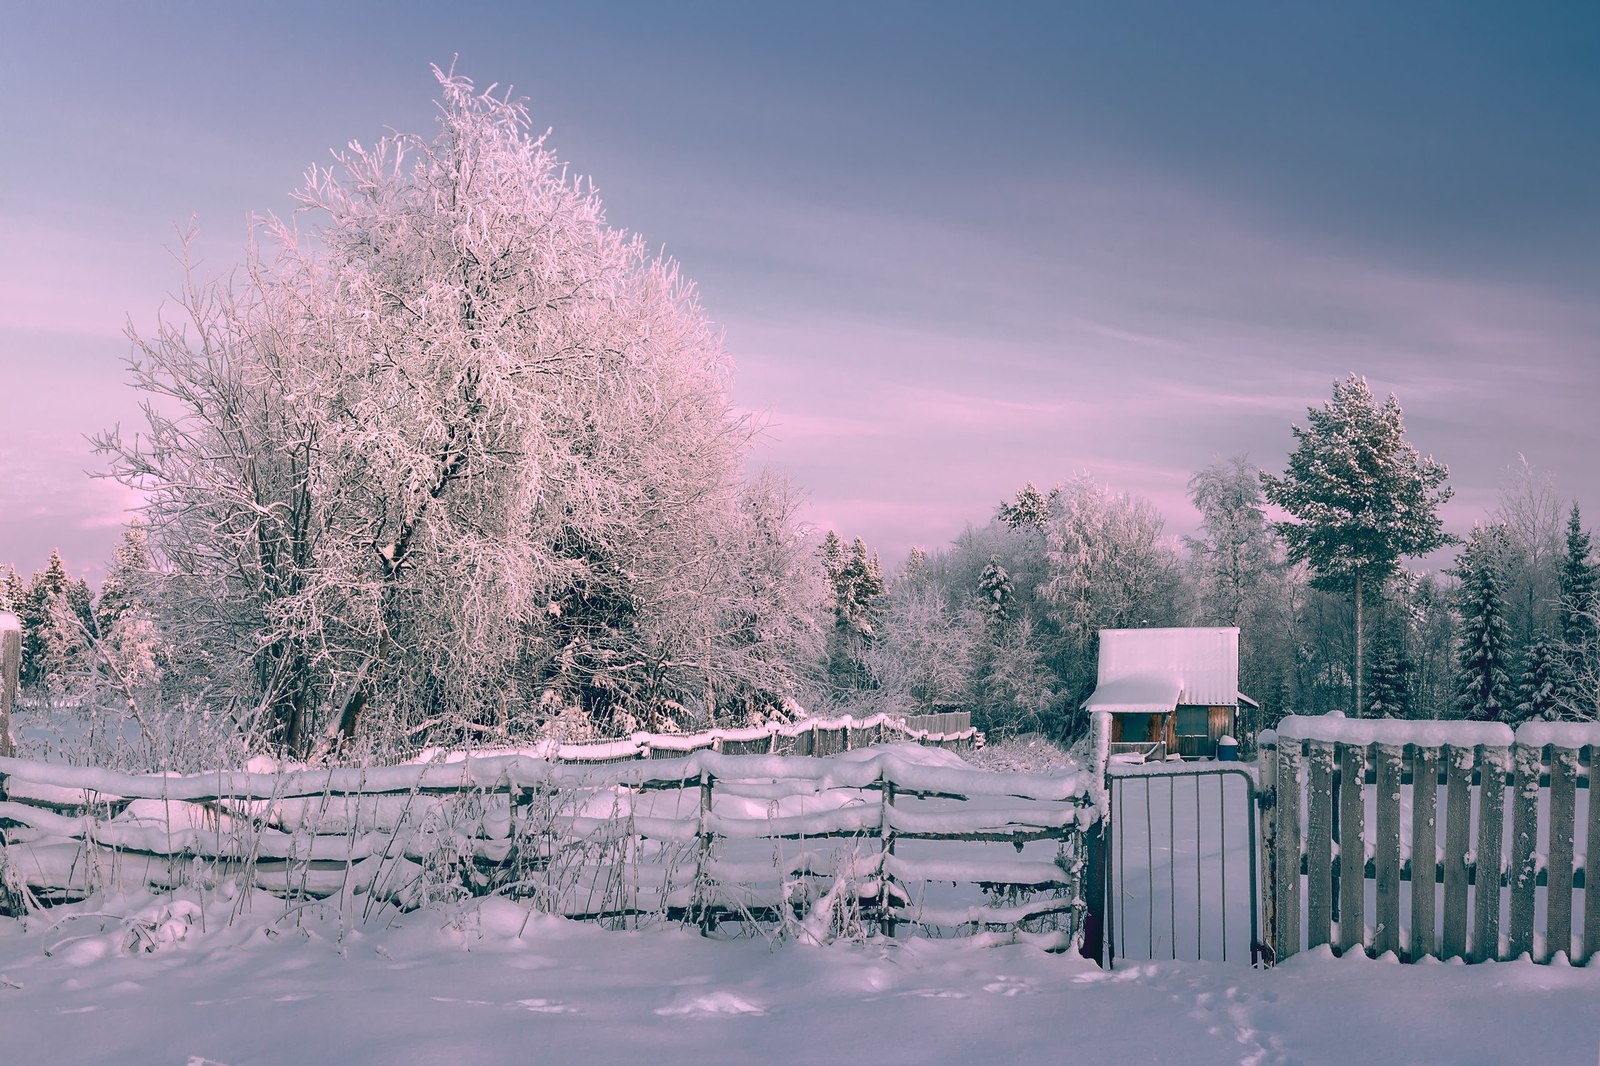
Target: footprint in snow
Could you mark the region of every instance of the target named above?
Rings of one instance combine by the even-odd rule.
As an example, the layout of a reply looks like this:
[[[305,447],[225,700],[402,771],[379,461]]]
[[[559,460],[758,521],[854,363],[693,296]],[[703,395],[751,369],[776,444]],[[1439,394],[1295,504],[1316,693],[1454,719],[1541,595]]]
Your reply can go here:
[[[577,1009],[559,1001],[535,998],[515,1001],[512,1005],[533,1012],[555,1014],[569,1014],[578,1013]]]
[[[983,986],[985,991],[1009,997],[1033,994],[1033,988],[1025,981],[1021,979],[1004,975],[998,975],[996,980]]]
[[[654,1011],[657,1015],[669,1017],[677,1016],[714,1015],[763,1015],[767,1013],[762,1007],[731,992],[721,991],[702,995],[675,1006],[659,1008]]]

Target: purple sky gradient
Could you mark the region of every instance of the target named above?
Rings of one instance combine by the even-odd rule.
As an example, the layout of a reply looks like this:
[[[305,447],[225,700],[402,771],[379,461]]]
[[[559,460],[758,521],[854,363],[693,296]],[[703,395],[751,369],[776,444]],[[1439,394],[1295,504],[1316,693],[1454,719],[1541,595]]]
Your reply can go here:
[[[1600,399],[1600,64],[1600,17],[1447,4],[1314,12],[1277,5],[1149,6],[1135,15],[1100,5],[883,5],[608,7],[586,13],[484,4],[456,13],[384,5],[19,9],[0,12],[0,86],[9,98],[0,171],[0,560],[29,573],[59,544],[72,570],[100,573],[131,495],[82,473],[96,465],[84,435],[137,418],[137,396],[124,385],[125,321],[147,326],[181,276],[169,253],[178,226],[197,213],[204,265],[220,272],[239,260],[250,212],[289,210],[288,192],[332,146],[430,123],[430,60],[518,88],[562,155],[597,180],[614,222],[665,246],[697,280],[737,362],[734,400],[769,423],[754,459],[785,469],[809,491],[809,520],[866,539],[892,563],[914,543],[940,547],[1030,479],[1044,486],[1082,471],[1155,501],[1175,534],[1193,529],[1184,483],[1211,458],[1240,452],[1279,470],[1293,442],[1288,428],[1351,370],[1401,398],[1413,442],[1452,467],[1448,526],[1459,533],[1483,516],[1519,453],[1600,519],[1594,407]]]

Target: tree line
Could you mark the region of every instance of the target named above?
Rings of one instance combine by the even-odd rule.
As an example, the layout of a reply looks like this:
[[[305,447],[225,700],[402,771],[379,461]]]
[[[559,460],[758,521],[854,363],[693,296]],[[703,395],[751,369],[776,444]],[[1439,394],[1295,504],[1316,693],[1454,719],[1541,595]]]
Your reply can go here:
[[[1289,710],[1410,716],[1595,717],[1597,692],[1595,582],[1589,537],[1574,506],[1561,540],[1554,488],[1526,470],[1443,578],[1411,572],[1401,562],[1451,544],[1436,513],[1449,494],[1445,468],[1408,445],[1397,400],[1382,403],[1353,375],[1309,419],[1283,474],[1263,474],[1242,457],[1213,462],[1189,482],[1201,532],[1179,542],[1152,503],[1077,475],[1045,491],[1029,483],[940,552],[913,551],[891,576],[862,539],[814,535],[798,521],[799,492],[778,474],[744,472],[753,425],[728,402],[729,359],[693,288],[672,262],[609,224],[593,186],[570,175],[518,102],[436,69],[441,98],[433,136],[395,133],[311,170],[298,194],[300,220],[261,219],[243,267],[220,279],[188,272],[178,300],[152,333],[131,333],[130,377],[143,402],[143,424],[96,439],[110,475],[144,495],[98,598],[55,557],[29,584],[10,572],[0,594],[25,623],[25,685],[40,699],[111,702],[153,736],[154,707],[253,749],[311,756],[738,724],[821,711],[971,709],[987,731],[1072,735],[1094,679],[1098,631],[1114,626],[1238,625],[1243,689],[1272,717]]]

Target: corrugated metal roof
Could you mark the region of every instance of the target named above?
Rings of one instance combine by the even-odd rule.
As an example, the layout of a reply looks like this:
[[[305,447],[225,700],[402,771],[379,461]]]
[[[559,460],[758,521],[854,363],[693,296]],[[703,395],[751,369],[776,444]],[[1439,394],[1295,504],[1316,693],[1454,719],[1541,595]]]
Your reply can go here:
[[[1158,676],[1177,683],[1181,691],[1179,702],[1196,705],[1237,705],[1240,698],[1238,686],[1238,627],[1189,627],[1185,628],[1111,629],[1100,631],[1098,686],[1089,706],[1106,684],[1137,676]]]
[[[1131,675],[1100,683],[1083,706],[1086,710],[1119,713],[1162,713],[1172,711],[1179,702],[1181,683],[1173,677],[1163,674]]]

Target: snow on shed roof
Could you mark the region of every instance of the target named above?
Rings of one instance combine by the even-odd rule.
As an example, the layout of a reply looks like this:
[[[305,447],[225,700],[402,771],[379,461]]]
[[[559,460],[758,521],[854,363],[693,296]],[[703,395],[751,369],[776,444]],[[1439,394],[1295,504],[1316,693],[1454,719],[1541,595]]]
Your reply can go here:
[[[1238,688],[1238,627],[1186,627],[1182,628],[1106,629],[1100,633],[1097,691],[1084,703],[1085,709],[1136,712],[1133,706],[1121,706],[1123,691],[1154,691],[1139,687],[1152,679],[1161,678],[1169,687],[1176,684],[1177,694],[1162,709],[1169,710],[1179,702],[1192,705],[1236,705],[1242,700]],[[1130,688],[1115,683],[1136,677],[1147,680]]]
[[[1179,700],[1182,686],[1178,679],[1164,674],[1141,674],[1125,676],[1099,685],[1083,706],[1089,711],[1106,711],[1114,713],[1162,713],[1174,710]]]

